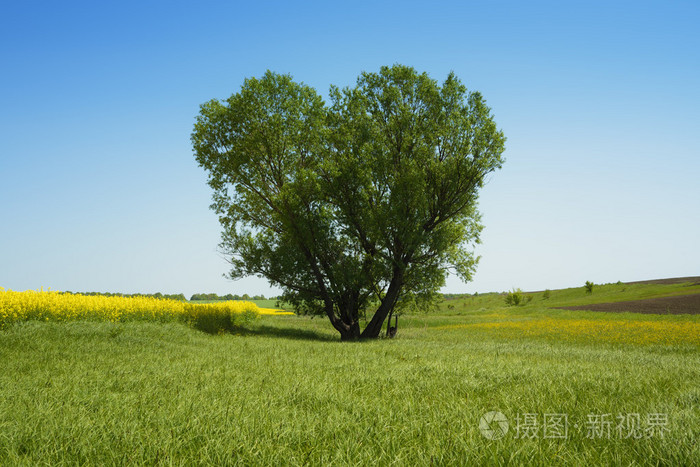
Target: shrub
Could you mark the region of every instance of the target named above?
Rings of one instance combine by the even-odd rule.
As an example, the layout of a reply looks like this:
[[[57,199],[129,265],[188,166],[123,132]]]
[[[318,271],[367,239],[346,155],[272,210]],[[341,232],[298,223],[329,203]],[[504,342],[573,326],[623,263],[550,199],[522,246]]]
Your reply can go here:
[[[594,285],[595,284],[590,281],[586,281],[585,285],[586,293],[592,293]]]
[[[505,299],[505,303],[510,306],[517,306],[523,303],[524,297],[523,293],[521,289],[515,289],[515,287],[512,291],[507,293]]]
[[[525,294],[520,288],[515,289],[515,287],[511,292],[507,292],[505,299],[505,303],[510,306],[514,306],[523,305],[532,301],[533,296],[529,294]]]
[[[549,299],[551,295],[551,291],[548,289],[546,289],[543,293],[543,300],[545,300]]]

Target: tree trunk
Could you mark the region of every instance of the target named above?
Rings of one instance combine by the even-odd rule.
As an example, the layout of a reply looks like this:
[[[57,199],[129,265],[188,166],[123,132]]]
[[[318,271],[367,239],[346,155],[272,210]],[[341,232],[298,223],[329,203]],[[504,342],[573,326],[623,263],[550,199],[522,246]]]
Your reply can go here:
[[[382,326],[388,314],[394,308],[403,284],[403,271],[395,268],[393,277],[388,288],[385,296],[370,322],[361,334],[361,338],[377,338],[381,332]]]
[[[341,341],[350,341],[359,340],[361,336],[359,324],[360,322],[356,321],[349,326],[347,330],[341,331]]]
[[[386,331],[386,337],[393,337],[391,336],[390,335],[391,321],[393,313],[393,308],[389,313],[388,315]]]

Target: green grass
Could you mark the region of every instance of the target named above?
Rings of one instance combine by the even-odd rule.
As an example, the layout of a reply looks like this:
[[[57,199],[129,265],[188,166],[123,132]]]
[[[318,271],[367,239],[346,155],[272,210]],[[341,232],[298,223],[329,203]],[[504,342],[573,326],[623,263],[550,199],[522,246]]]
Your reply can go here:
[[[521,334],[480,325],[548,322],[604,324],[610,320],[665,326],[696,326],[699,317],[657,316],[548,310],[537,297],[525,307],[505,307],[502,295],[482,296],[447,302],[460,305],[434,314],[417,314],[400,317],[398,339],[342,344],[326,319],[282,316],[263,317],[237,335],[209,335],[176,323],[18,323],[0,333],[0,465],[112,464],[369,465],[542,465],[697,465],[700,461],[698,434],[700,427],[700,348],[693,340],[672,344],[611,340],[604,333],[594,338],[570,339],[552,334]],[[610,438],[587,438],[588,415],[641,414],[663,413],[669,418],[665,435],[639,439],[621,439],[612,427]],[[569,431],[566,439],[521,439],[514,436],[516,415],[534,412],[541,427],[545,413],[567,414]],[[481,416],[491,410],[499,410],[511,421],[510,431],[501,440],[487,440],[478,429]],[[579,290],[553,291],[547,305],[577,302]],[[596,287],[591,297],[616,294],[614,286]],[[633,288],[628,295],[647,293]]]

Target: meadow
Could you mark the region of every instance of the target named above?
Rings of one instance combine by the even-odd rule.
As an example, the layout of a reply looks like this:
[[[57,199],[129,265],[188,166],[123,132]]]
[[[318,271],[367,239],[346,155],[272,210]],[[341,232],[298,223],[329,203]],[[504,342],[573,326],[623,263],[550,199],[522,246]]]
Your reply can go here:
[[[503,294],[466,296],[444,301],[435,312],[402,315],[397,338],[342,344],[326,319],[267,314],[223,334],[204,333],[180,320],[48,320],[18,320],[0,331],[0,465],[112,464],[321,465],[699,465],[700,416],[700,315],[650,315],[560,310],[549,307],[699,292],[697,285],[597,285],[591,295],[580,288],[537,293],[523,306],[505,306]],[[502,412],[508,425],[489,423],[488,412]]]

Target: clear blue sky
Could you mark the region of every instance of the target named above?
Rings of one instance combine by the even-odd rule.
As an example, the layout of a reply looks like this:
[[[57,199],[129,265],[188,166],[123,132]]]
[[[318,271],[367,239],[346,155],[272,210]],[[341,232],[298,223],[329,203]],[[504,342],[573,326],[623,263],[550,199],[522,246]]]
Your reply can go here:
[[[485,231],[477,252],[483,257],[473,283],[449,279],[445,292],[499,291],[518,286],[526,290],[580,286],[587,280],[598,283],[700,274],[700,3],[672,1],[505,2],[131,2],[4,2],[0,17],[0,286],[17,290],[49,287],[59,290],[186,293],[277,293],[263,279],[224,280],[227,264],[217,253],[220,229],[215,214],[209,210],[210,194],[204,171],[195,164],[189,138],[200,103],[237,92],[245,77],[262,75],[267,69],[290,74],[326,95],[329,85],[352,85],[359,73],[395,63],[410,65],[440,81],[453,69],[470,89],[482,91],[508,141],[504,168],[492,176],[480,199]]]

